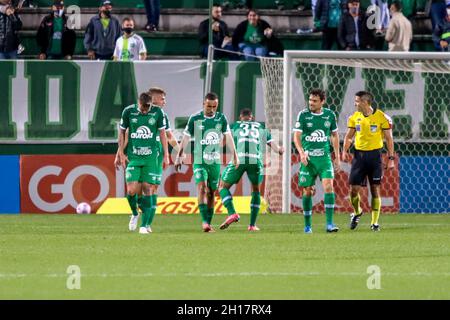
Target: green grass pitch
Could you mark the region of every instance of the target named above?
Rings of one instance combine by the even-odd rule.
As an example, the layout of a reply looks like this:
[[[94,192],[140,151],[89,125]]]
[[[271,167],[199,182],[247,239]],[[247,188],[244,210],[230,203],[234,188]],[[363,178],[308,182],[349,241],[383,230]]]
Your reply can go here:
[[[348,229],[348,215],[336,215],[335,222],[342,229],[336,234],[325,234],[323,214],[313,216],[313,235],[303,234],[303,217],[299,215],[260,215],[258,222],[261,232],[251,234],[245,229],[250,216],[242,216],[241,221],[224,231],[208,234],[201,232],[199,215],[156,215],[152,235],[143,235],[128,231],[128,215],[1,215],[0,220],[0,299],[402,299],[450,299],[450,215],[382,215],[380,221],[383,231],[376,233],[369,230],[370,217],[366,214],[355,232]],[[81,271],[80,289],[69,290],[67,286],[69,265],[78,265]],[[372,264],[379,267],[381,289],[368,289],[367,283],[377,284],[368,269]],[[216,229],[225,216],[215,216],[213,222]]]

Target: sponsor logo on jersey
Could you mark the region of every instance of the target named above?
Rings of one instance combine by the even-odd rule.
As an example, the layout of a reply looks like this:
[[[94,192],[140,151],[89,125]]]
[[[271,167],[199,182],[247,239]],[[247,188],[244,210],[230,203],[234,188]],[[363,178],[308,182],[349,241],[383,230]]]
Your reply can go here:
[[[325,134],[323,130],[314,130],[310,135],[305,137],[305,141],[312,142],[326,142],[328,141],[328,137]]]
[[[309,156],[314,157],[320,157],[325,155],[325,151],[322,149],[314,149],[309,151]]]
[[[153,134],[149,128],[145,126],[141,126],[133,133],[131,133],[131,138],[134,139],[151,139],[153,136]]]
[[[296,122],[295,127],[298,128],[300,127],[300,123],[298,122]]]
[[[152,154],[152,150],[150,148],[146,147],[141,147],[137,148],[133,146],[132,152],[134,155],[141,156],[147,156]]]
[[[208,132],[204,140],[203,138],[200,142],[201,145],[218,145],[220,142],[219,135],[215,132]]]
[[[362,125],[358,124],[356,126],[356,131],[359,132],[361,131],[361,126]]]

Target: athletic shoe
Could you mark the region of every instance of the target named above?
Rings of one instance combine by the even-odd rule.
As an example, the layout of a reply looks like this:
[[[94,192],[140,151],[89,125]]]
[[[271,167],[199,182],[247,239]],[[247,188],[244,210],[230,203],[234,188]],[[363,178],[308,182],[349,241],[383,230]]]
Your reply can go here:
[[[211,225],[207,223],[203,223],[202,226],[203,231],[207,233],[210,233],[215,232],[215,231]]]
[[[260,231],[260,229],[256,226],[248,226],[248,231]]]
[[[148,234],[150,233],[146,227],[140,227],[139,232],[139,234]]]
[[[307,234],[312,234],[312,228],[310,226],[306,226],[304,229],[304,232]]]
[[[129,229],[130,231],[134,231],[136,230],[139,218],[139,215],[134,216],[133,214],[130,219],[129,225]]]
[[[380,226],[377,224],[372,224],[371,226],[371,230],[375,232],[377,232],[381,230]]]
[[[351,214],[350,229],[353,230],[356,228],[362,215],[362,211],[360,214],[356,215],[353,213]]]
[[[328,225],[326,231],[328,233],[338,232],[339,230],[339,228],[337,226],[333,225]]]
[[[150,226],[148,226],[146,227],[148,232],[151,233],[152,233],[152,230]]]
[[[227,217],[227,218],[224,223],[223,223],[220,225],[220,229],[223,230],[229,227],[230,224],[237,222],[240,220],[240,216],[236,213]]]

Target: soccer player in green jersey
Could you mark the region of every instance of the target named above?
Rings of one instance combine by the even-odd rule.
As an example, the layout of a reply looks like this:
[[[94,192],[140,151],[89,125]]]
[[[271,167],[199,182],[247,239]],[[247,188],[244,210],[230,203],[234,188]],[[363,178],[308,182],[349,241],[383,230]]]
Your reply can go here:
[[[190,116],[188,123],[185,129],[179,152],[175,162],[175,167],[177,171],[181,168],[184,156],[184,151],[191,138],[194,140],[193,163],[193,171],[198,193],[198,204],[202,221],[202,227],[204,232],[214,232],[211,223],[214,212],[214,194],[218,187],[220,176],[221,159],[223,151],[222,148],[222,138],[225,138],[226,144],[233,155],[232,162],[237,168],[239,165],[239,161],[227,119],[223,113],[217,111],[218,105],[218,96],[214,93],[208,93],[204,99],[203,110]]]
[[[148,93],[151,97],[152,105],[157,107],[164,108],[166,104],[166,95],[165,91],[161,88],[155,87],[149,89]],[[132,215],[130,219],[129,226],[129,230],[132,231],[136,230],[138,222],[139,214],[137,208],[142,208],[142,181],[139,181],[139,186],[137,192],[138,197],[137,200],[137,207],[134,211],[132,208]],[[166,112],[164,112],[164,117],[166,125],[165,129],[168,143],[172,146],[174,151],[178,153],[179,147],[177,141],[175,137],[172,132],[170,121]],[[160,152],[158,160],[158,164],[157,168],[161,168],[161,175],[163,168],[163,152],[162,145],[160,142]],[[153,203],[155,204],[152,210],[156,210],[157,198],[157,193],[159,185],[155,184],[156,185],[152,185],[153,189]],[[126,149],[128,142],[128,133],[129,129],[127,129],[125,136],[124,148]],[[118,161],[118,151],[116,154],[116,161]],[[148,228],[151,226],[147,226]]]
[[[339,145],[339,140],[336,116],[334,112],[327,108],[323,107],[325,103],[325,91],[318,89],[312,89],[309,95],[309,108],[300,111],[294,129],[294,143],[300,155],[301,165],[299,175],[299,186],[304,187],[303,196],[303,207],[305,223],[304,233],[312,233],[312,228],[311,224],[312,216],[312,196],[314,191],[313,186],[318,175],[320,177],[325,192],[324,197],[324,202],[326,217],[326,232],[336,232],[340,229],[333,224],[333,219],[335,203],[335,196],[333,187],[334,171],[340,170]],[[331,157],[331,152],[330,139],[336,156],[334,162],[334,170]]]
[[[133,213],[137,212],[137,195],[141,187],[144,195],[142,201],[142,206],[143,214],[139,233],[143,234],[147,234],[152,232],[150,227],[156,211],[156,203],[153,202],[153,196],[157,187],[161,182],[161,170],[159,160],[162,145],[163,158],[165,163],[169,165],[169,159],[166,134],[165,129],[166,126],[163,111],[158,107],[152,105],[150,96],[146,93],[142,93],[139,98],[139,102],[124,109],[120,123],[118,146],[118,156],[115,162],[116,166],[122,165],[126,170],[127,194],[127,198]],[[125,142],[125,135],[128,128],[128,140],[127,153],[126,156],[124,150]]]
[[[234,184],[238,183],[245,171],[252,185],[252,192],[250,208],[250,223],[248,227],[248,231],[260,231],[256,225],[256,221],[260,208],[261,198],[260,191],[260,187],[263,180],[263,165],[264,149],[265,143],[281,155],[284,153],[284,149],[273,141],[270,132],[264,128],[263,124],[253,121],[253,115],[251,110],[247,108],[240,111],[240,120],[233,124],[231,128],[236,146],[240,164],[237,169],[232,163],[228,164],[222,175],[219,191],[222,201],[228,212],[228,216],[224,223],[223,222],[219,229],[226,229],[231,224],[239,221],[240,217],[236,212],[233,203],[232,195],[229,190]]]

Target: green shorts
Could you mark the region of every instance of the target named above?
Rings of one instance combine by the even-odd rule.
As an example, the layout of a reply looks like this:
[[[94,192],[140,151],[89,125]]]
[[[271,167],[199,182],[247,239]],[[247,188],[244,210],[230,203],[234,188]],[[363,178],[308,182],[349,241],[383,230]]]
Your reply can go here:
[[[334,179],[334,171],[332,163],[331,158],[327,157],[310,157],[310,159],[307,166],[301,165],[299,173],[299,186],[303,187],[307,187],[315,185],[315,181],[318,175],[322,181],[322,179]]]
[[[207,182],[207,186],[212,190],[217,190],[219,182],[220,176],[220,168],[221,168],[220,164],[204,165],[206,164],[193,164],[193,172],[196,184],[199,184],[201,182]]]
[[[222,181],[232,185],[238,183],[241,178],[246,171],[247,175],[252,185],[258,185],[262,183],[263,179],[263,167],[259,164],[240,164],[238,168],[236,169],[233,163],[230,162],[225,169],[222,174]]]
[[[143,182],[156,185],[161,185],[162,169],[162,163],[159,162],[159,157],[152,157],[146,160],[144,165],[141,161],[132,161],[127,165],[126,172],[126,183],[137,182]]]

